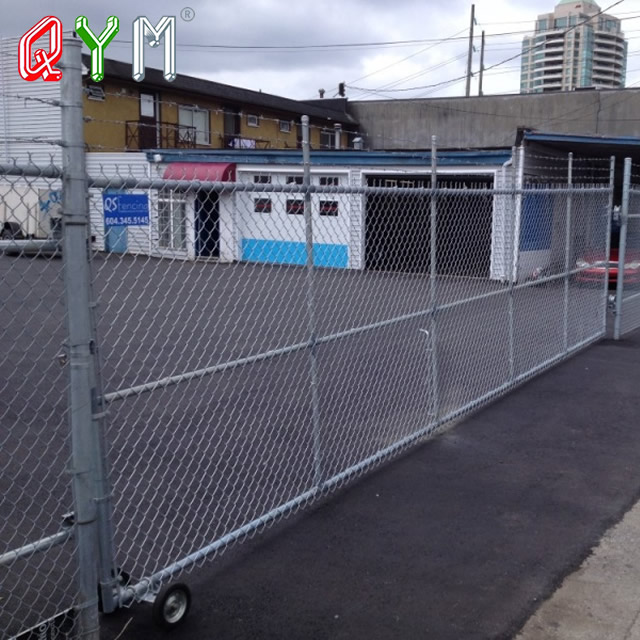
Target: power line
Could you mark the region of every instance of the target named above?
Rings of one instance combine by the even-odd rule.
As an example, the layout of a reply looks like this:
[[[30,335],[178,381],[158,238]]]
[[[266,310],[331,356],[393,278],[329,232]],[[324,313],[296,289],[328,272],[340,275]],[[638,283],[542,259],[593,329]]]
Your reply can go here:
[[[376,92],[385,91],[402,83],[443,67],[453,62],[458,61],[467,56],[465,52],[447,60],[427,68],[395,80],[376,88]],[[364,91],[363,96],[370,92]],[[357,90],[354,86],[350,88]]]
[[[434,85],[426,85],[428,87],[395,89],[392,88],[407,81],[418,77],[452,62],[459,60],[468,54],[463,53],[440,64],[414,73],[403,77],[397,80],[378,87],[375,90],[367,91],[361,88],[351,86],[351,88],[362,95],[356,96],[360,98],[370,94],[383,95],[384,92],[392,91],[408,91],[425,88],[431,89],[425,95],[433,93],[432,89],[437,88],[446,84],[457,84],[460,78],[456,78]],[[485,74],[488,70],[488,75],[494,76],[498,73],[491,73],[492,66],[485,68]],[[523,54],[520,46],[517,50],[519,52],[515,57]],[[634,14],[634,17],[640,17],[640,15]],[[596,17],[599,14],[595,14],[591,19]],[[637,39],[637,37],[626,39]],[[418,98],[423,96],[414,96]],[[586,21],[580,24],[586,23]]]
[[[353,43],[328,43],[293,45],[211,44],[198,43],[178,44],[178,48],[182,50],[205,50],[235,52],[253,52],[258,51],[280,53],[286,52],[338,50],[346,49],[415,46],[423,44],[440,44],[455,41],[468,41],[468,36],[460,36],[456,35],[444,38],[432,38],[380,41]],[[510,31],[486,34],[486,38],[490,38],[531,34],[531,29],[526,30]],[[115,39],[110,45],[131,45],[132,41],[124,39]],[[607,8],[601,11],[579,25],[585,23],[624,1],[620,0]],[[620,18],[620,21],[640,18],[636,11],[632,16],[625,18]],[[499,23],[485,23],[489,24],[501,24]]]
[[[387,93],[391,92],[395,93],[398,92],[417,91],[435,88],[452,82],[456,82],[463,78],[467,78],[467,74],[450,80],[423,86],[386,89]],[[530,47],[525,51],[523,50],[518,53],[492,65],[485,67],[485,72],[507,63],[545,45],[545,41]],[[561,35],[565,36],[572,31],[596,18],[612,8],[622,3],[625,0],[618,0],[606,8],[601,10],[587,19],[565,30]],[[376,90],[354,87],[349,87],[364,92],[375,93]]]
[[[617,5],[621,4],[625,0],[618,0],[606,8],[601,10],[586,20],[582,22],[570,27],[562,33],[562,37],[575,30],[579,27],[591,21]],[[486,68],[485,71],[489,70],[524,55],[524,51],[521,52],[502,61]],[[547,44],[542,42],[529,48],[526,53],[528,53]]]
[[[377,74],[412,58],[433,48],[439,44],[443,44],[448,41],[452,40],[462,32],[467,31],[464,29],[449,37],[422,49],[408,56],[379,69],[351,81],[349,83],[354,83]]]

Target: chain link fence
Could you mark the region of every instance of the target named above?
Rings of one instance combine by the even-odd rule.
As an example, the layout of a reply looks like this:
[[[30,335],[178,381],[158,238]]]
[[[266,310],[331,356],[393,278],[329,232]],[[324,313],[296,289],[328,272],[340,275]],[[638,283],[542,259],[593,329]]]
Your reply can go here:
[[[211,181],[193,179],[187,166],[170,178],[149,179],[134,164],[115,173],[102,169],[91,174],[91,215],[96,250],[92,256],[94,287],[100,299],[98,324],[108,416],[107,437],[112,472],[115,543],[118,563],[132,579],[122,592],[120,602],[129,603],[330,492],[604,335],[607,278],[581,281],[580,257],[607,249],[611,184],[527,182],[523,166],[515,170],[507,189],[485,182],[466,182],[434,174],[386,187],[388,180],[353,187],[338,171],[311,167],[308,161],[277,172],[256,169],[222,182],[216,180],[220,167],[211,166]],[[149,223],[114,231],[127,237],[121,251],[103,251],[104,234],[105,194],[124,191],[149,197]],[[495,216],[504,208],[503,231],[496,232]]]
[[[614,282],[616,286],[616,315],[614,327],[615,338],[619,339],[626,334],[640,328],[640,187],[638,183],[639,172],[638,167],[627,160],[625,168],[622,206],[614,222],[613,245],[614,246],[611,267],[612,272],[616,275]]]
[[[66,368],[66,318],[61,250],[61,180],[50,176],[62,171],[55,167],[16,167],[0,167],[0,214],[4,227],[0,271],[3,291],[0,330],[2,349],[0,357],[0,508],[2,519],[0,526],[0,637],[11,637],[34,625],[41,631],[49,618],[58,617],[55,626],[70,632],[73,625],[73,616],[58,616],[76,605],[76,565],[72,535],[74,510],[70,479],[71,437],[68,426],[68,402],[69,384]]]
[[[312,165],[307,118],[303,118],[303,154],[277,170],[254,167],[239,172],[218,163],[198,167],[152,163],[143,155],[83,154],[79,47],[65,44],[68,67],[63,109],[64,167],[0,166],[0,203],[17,220],[33,198],[50,203],[47,237],[5,240],[0,265],[8,293],[2,329],[7,346],[0,357],[3,485],[0,566],[9,593],[3,595],[1,638],[9,638],[50,615],[73,609],[76,636],[98,638],[98,605],[104,612],[156,597],[164,623],[178,622],[188,610],[188,592],[158,593],[176,578],[348,483],[605,335],[608,277],[585,266],[587,256],[608,254],[613,179],[579,172],[571,156],[556,160],[558,173],[545,180],[521,149],[501,171],[463,176],[440,172],[434,145],[431,167],[413,168],[400,177],[354,176],[346,168]],[[46,220],[37,205],[38,226]]]

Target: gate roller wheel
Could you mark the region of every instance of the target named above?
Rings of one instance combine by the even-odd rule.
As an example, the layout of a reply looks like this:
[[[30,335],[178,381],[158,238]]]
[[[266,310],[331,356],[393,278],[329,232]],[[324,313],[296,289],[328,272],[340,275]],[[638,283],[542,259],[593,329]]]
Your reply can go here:
[[[153,606],[152,613],[152,617],[155,624],[166,629],[170,629],[176,627],[184,621],[189,611],[191,604],[191,592],[188,586],[183,583],[175,583],[162,589],[156,597]]]

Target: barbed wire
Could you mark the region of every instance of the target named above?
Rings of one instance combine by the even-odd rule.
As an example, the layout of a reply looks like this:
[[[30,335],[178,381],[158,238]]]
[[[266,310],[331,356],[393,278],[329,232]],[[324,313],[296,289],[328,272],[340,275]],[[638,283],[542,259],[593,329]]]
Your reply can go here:
[[[61,139],[51,139],[40,137],[31,137],[9,136],[6,137],[0,136],[0,143],[4,142],[13,143],[21,143],[40,144],[63,147],[64,143]]]
[[[0,91],[0,96],[4,98],[8,98],[18,100],[29,101],[41,103],[58,108],[61,107],[61,102],[58,100],[43,98],[31,95],[10,93]]]
[[[164,127],[170,132],[191,131],[197,136],[203,135],[202,141],[191,145],[161,144],[149,148],[160,148],[223,149],[231,151],[238,148],[247,151],[255,144],[255,150],[283,149],[292,150],[299,148],[299,122],[297,117],[273,116],[260,113],[260,106],[254,112],[249,106],[233,113],[240,118],[257,115],[259,124],[254,133],[246,123],[242,124],[241,133],[233,134],[221,128],[211,127],[211,117],[222,116],[230,111],[224,108],[189,100],[184,102],[162,99],[157,101],[158,105],[199,109],[209,113],[208,128],[203,129],[178,122],[158,121],[155,126]],[[391,148],[414,149],[416,144],[415,136],[404,137],[364,131],[354,126],[345,125],[339,128],[341,136],[341,148],[356,148],[352,138],[362,138],[363,146],[373,149],[381,147]],[[433,110],[465,114],[471,116],[487,116],[498,120],[502,119],[522,121],[522,115],[505,113],[499,114],[490,111],[438,103],[451,99],[444,98],[425,102],[420,106]],[[526,123],[530,129],[540,129],[553,124],[575,121],[576,115],[589,108],[595,108],[603,96],[597,92],[592,100],[560,115],[547,118],[539,116]],[[640,88],[630,88],[631,93],[620,94],[620,99],[611,99],[603,103],[599,116],[599,122],[640,122],[640,117],[606,117],[607,112],[612,112],[619,105],[640,95]],[[105,125],[147,127],[137,116],[131,120],[92,116],[87,113],[85,120],[89,129]],[[313,137],[324,136],[319,147],[335,150],[336,127],[314,123],[310,127]],[[57,107],[61,106],[59,101],[14,92],[2,92],[0,95],[11,99],[31,101]],[[2,140],[9,142],[60,145],[60,141],[34,136],[6,136]],[[90,140],[89,148],[116,151],[132,150],[140,145],[112,144],[97,144]],[[110,91],[105,93],[105,97],[139,102],[139,96]],[[506,148],[511,146],[515,139],[516,132],[512,131],[495,146]],[[236,147],[225,143],[226,138],[238,141]],[[288,124],[289,131],[278,131],[283,122]],[[270,131],[264,131],[264,125],[274,125]]]

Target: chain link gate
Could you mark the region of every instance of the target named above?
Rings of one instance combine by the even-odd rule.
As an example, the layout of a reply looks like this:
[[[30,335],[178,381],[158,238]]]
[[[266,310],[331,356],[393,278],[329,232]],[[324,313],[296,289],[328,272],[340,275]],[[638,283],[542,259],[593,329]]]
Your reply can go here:
[[[94,286],[100,297],[98,329],[109,418],[107,433],[112,467],[115,546],[128,583],[118,587],[114,605],[125,605],[151,597],[172,580],[339,487],[604,335],[606,307],[606,277],[587,284],[580,281],[579,256],[607,248],[612,185],[573,183],[573,158],[564,159],[563,182],[546,184],[527,180],[522,153],[510,185],[459,184],[439,178],[435,161],[426,185],[349,186],[334,175],[320,176],[312,184],[306,128],[303,161],[279,181],[259,170],[239,181],[194,180],[185,168],[174,178],[147,178],[135,166],[121,167],[116,175],[92,174],[92,221],[103,219],[101,191],[148,194],[151,220],[144,229],[127,228],[127,253],[93,253]],[[216,258],[189,259],[188,248],[198,241],[198,211],[217,211]],[[182,617],[188,609],[188,593],[182,585],[159,598],[175,597],[167,611]],[[534,275],[524,269],[526,251],[539,255],[545,245],[546,268]],[[502,256],[502,278],[490,280],[487,244]],[[362,212],[366,229],[345,253],[343,239],[358,234],[352,211]],[[504,233],[491,237],[497,211],[504,213]],[[354,255],[359,245],[370,258]]]
[[[637,185],[639,174],[635,172],[637,168],[629,157],[625,162],[622,205],[620,210],[618,248],[617,260],[612,263],[612,269],[616,277],[616,297],[614,329],[614,337],[617,341],[626,334],[640,328],[640,186]]]
[[[613,185],[582,181],[571,156],[557,165],[558,180],[533,180],[521,149],[495,181],[462,182],[439,174],[435,142],[424,179],[348,184],[336,169],[312,170],[307,120],[303,118],[303,156],[276,179],[267,170],[232,178],[213,169],[203,179],[189,174],[153,177],[151,167],[124,162],[114,171],[92,167],[87,178],[83,154],[79,48],[65,42],[65,55],[75,56],[64,76],[75,76],[66,96],[70,121],[66,129],[64,273],[59,262],[37,262],[0,255],[0,263],[17,301],[24,282],[37,293],[31,306],[12,315],[14,326],[27,327],[40,312],[46,349],[39,347],[31,362],[19,359],[9,377],[16,393],[37,378],[33,363],[55,356],[64,340],[62,295],[68,295],[70,384],[59,364],[47,415],[55,415],[55,438],[37,443],[36,414],[24,413],[24,428],[10,431],[7,460],[19,478],[29,460],[21,452],[25,444],[36,460],[47,460],[48,476],[34,472],[33,517],[21,518],[22,482],[14,479],[2,493],[13,509],[0,537],[8,550],[51,530],[48,523],[36,526],[49,490],[76,515],[63,544],[36,556],[30,548],[24,557],[51,561],[50,587],[65,588],[51,605],[53,614],[72,604],[78,612],[77,635],[97,638],[97,605],[107,612],[142,601],[154,602],[154,614],[166,627],[180,622],[189,611],[189,588],[171,581],[437,432],[441,428],[603,336],[605,331],[607,277],[603,274],[585,284],[581,256],[607,250]],[[149,222],[105,227],[105,199],[125,193],[147,197]],[[32,591],[35,579],[17,565],[17,556],[8,563],[17,583]],[[21,176],[35,175],[59,188],[60,171],[28,169]],[[61,443],[68,457],[52,463],[50,442]],[[42,613],[50,600],[41,589],[30,613]],[[73,454],[74,501],[63,467]]]

